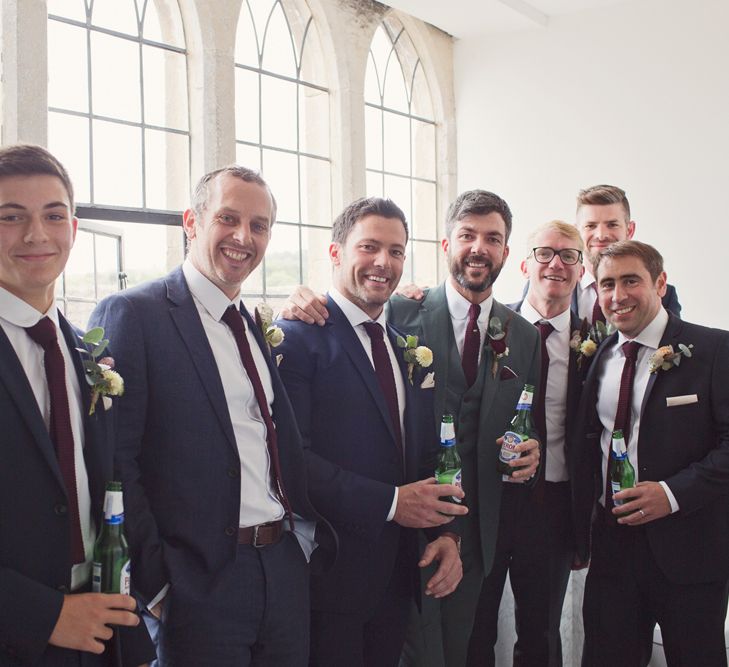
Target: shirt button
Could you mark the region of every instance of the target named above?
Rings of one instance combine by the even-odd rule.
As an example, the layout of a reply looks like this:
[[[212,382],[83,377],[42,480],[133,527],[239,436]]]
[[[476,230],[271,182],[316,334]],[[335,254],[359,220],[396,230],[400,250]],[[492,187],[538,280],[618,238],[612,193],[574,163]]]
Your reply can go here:
[[[231,478],[235,478],[239,477],[239,469],[236,467],[231,466],[228,470],[228,476]]]

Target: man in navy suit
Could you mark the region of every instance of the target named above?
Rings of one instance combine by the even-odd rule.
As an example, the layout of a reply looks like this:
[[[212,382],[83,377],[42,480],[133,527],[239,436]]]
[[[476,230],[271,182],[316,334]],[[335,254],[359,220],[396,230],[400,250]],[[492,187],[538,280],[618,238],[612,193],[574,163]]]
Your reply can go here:
[[[425,368],[415,366],[410,374],[396,341],[396,332],[388,326],[383,307],[401,278],[408,235],[404,214],[390,199],[360,199],[346,208],[334,222],[329,253],[333,268],[332,286],[327,299],[329,318],[322,328],[296,321],[280,322],[285,334],[280,369],[305,442],[311,496],[316,508],[336,526],[340,541],[339,558],[330,572],[312,579],[311,665],[322,667],[395,667],[399,662],[411,600],[419,594],[418,569],[438,560],[441,565],[427,584],[426,594],[440,598],[453,592],[463,573],[458,551],[459,538],[449,525],[454,515],[466,513],[466,508],[438,499],[442,496],[464,497],[460,488],[450,485],[437,486],[433,477],[437,444],[433,423],[432,384]],[[419,562],[416,528],[434,528]]]
[[[586,583],[583,610],[585,637],[583,664],[593,667],[616,665],[637,667],[649,661],[654,625],[660,624],[668,665],[726,666],[724,634],[729,566],[729,332],[686,323],[667,312],[660,302],[666,291],[666,276],[661,255],[651,245],[625,240],[601,251],[596,266],[600,305],[617,332],[604,341],[594,358],[581,396],[579,439],[573,484],[577,508],[576,525],[578,552],[583,563],[591,556]],[[623,430],[628,456],[636,472],[636,487],[614,493],[605,481],[613,429]]]
[[[190,253],[184,264],[165,277],[109,297],[98,305],[90,320],[107,328],[118,370],[126,376],[127,390],[120,403],[117,465],[127,492],[127,524],[132,556],[136,560],[135,593],[152,614],[160,618],[158,645],[161,665],[220,667],[254,665],[289,667],[306,665],[308,650],[309,566],[317,516],[308,499],[301,441],[290,405],[262,334],[240,299],[241,283],[260,264],[270,239],[276,211],[274,196],[257,172],[235,165],[209,173],[197,184],[192,205],[182,216]],[[316,540],[331,543],[334,538],[326,529]]]
[[[94,539],[102,524],[105,482],[113,478],[111,414],[100,408],[90,416],[91,395],[76,348],[82,345],[78,333],[57,309],[54,299],[55,282],[65,267],[77,230],[71,182],[64,167],[47,151],[39,146],[19,145],[0,148],[0,453],[0,664],[6,666],[111,666],[113,650],[106,650],[103,641],[112,638],[111,624],[121,628],[122,652],[113,664],[138,665],[154,658],[154,649],[136,613],[136,601],[129,596],[89,593]],[[45,327],[50,337],[41,346],[27,331]],[[53,368],[48,382],[45,370],[49,362]]]

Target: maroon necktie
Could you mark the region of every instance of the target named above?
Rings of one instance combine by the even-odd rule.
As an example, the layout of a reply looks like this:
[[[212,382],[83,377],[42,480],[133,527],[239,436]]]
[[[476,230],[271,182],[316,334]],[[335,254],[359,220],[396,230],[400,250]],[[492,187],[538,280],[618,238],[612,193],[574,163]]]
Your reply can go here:
[[[363,325],[371,341],[372,356],[378,381],[386,401],[396,439],[398,450],[402,457],[403,449],[399,407],[395,379],[392,365],[388,351],[384,341],[384,331],[381,325],[375,322],[365,322]]]
[[[480,334],[478,326],[478,318],[480,314],[481,306],[477,304],[471,304],[468,313],[468,321],[464,341],[462,356],[462,366],[467,384],[469,388],[475,383],[477,376],[480,339]]]
[[[597,284],[593,282],[592,285],[593,290],[595,293],[596,297],[595,301],[593,305],[592,317],[592,321],[591,323],[593,326],[599,321],[606,324],[606,319],[604,314],[600,306],[598,293]]]
[[[547,387],[547,382],[550,359],[547,348],[547,339],[554,330],[554,328],[550,322],[540,321],[535,325],[539,330],[541,338],[541,362],[540,389],[537,402],[534,409],[534,418],[537,429],[543,439],[542,466],[546,460],[546,448],[547,438],[546,417],[545,402]]]
[[[630,424],[632,397],[637,355],[641,344],[633,341],[626,341],[622,346],[625,360],[622,372],[615,420],[613,430],[622,430],[627,447],[630,436]],[[614,506],[612,498],[612,490],[606,468],[605,481],[605,505],[609,515]],[[608,462],[611,454],[608,450]]]
[[[28,336],[44,349],[44,365],[50,397],[50,437],[55,447],[61,473],[66,489],[71,535],[71,559],[73,564],[84,563],[85,555],[79,513],[74,454],[74,440],[71,424],[64,358],[58,342],[56,326],[50,318],[44,317],[35,325],[26,329]]]
[[[266,427],[266,435],[267,447],[272,466],[273,483],[279,500],[287,513],[291,529],[294,527],[293,514],[291,507],[283,487],[277,443],[277,437],[275,427],[269,410],[268,403],[260,377],[252,355],[250,345],[245,332],[245,322],[239,310],[234,306],[230,306],[222,316],[222,321],[230,327],[237,345],[242,362],[253,387],[255,396]]]

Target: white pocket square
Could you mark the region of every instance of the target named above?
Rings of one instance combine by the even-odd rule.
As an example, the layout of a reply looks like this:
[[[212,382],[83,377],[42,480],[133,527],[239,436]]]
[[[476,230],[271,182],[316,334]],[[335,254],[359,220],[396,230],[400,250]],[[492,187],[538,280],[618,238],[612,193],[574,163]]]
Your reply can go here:
[[[108,411],[112,406],[112,400],[110,397],[106,396],[102,396],[102,403],[105,411]]]
[[[421,388],[425,389],[434,388],[435,384],[434,379],[434,372],[428,372],[424,378],[420,386]]]
[[[674,396],[666,398],[666,403],[667,407],[677,406],[690,404],[698,402],[698,394],[692,394],[690,395]]]

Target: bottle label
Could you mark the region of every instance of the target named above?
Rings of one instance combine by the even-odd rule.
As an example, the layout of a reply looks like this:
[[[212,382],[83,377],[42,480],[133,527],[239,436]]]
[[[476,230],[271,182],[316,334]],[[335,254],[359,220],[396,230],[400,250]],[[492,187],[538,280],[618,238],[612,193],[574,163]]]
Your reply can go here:
[[[521,410],[530,409],[532,405],[533,397],[533,393],[526,390],[523,390],[520,396],[516,409]]]
[[[458,469],[449,469],[436,474],[435,476],[438,484],[451,484],[460,488],[462,488],[462,472],[460,468]],[[454,502],[459,504],[462,502],[461,498],[454,496],[450,496],[449,499]]]
[[[99,593],[101,592],[101,573],[102,567],[101,563],[94,562],[92,568],[92,592]]]
[[[121,491],[106,491],[104,505],[104,519],[107,524],[116,525],[123,523],[124,519],[123,496]]]
[[[621,487],[620,483],[615,481],[611,481],[611,488],[613,496],[613,505],[618,506],[624,505],[625,501],[615,498],[615,494],[621,491]]]
[[[440,443],[442,447],[451,447],[455,445],[456,441],[454,437],[447,439],[441,438],[441,443]]]
[[[521,453],[516,451],[515,450],[516,446],[525,441],[525,437],[512,431],[508,431],[504,434],[499,456],[499,460],[503,463],[507,463],[520,457]]]
[[[127,560],[123,565],[120,572],[119,587],[119,591],[121,594],[130,595],[131,586],[130,585],[131,580],[130,571],[130,560]]]

